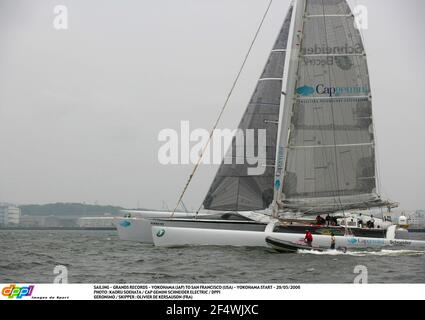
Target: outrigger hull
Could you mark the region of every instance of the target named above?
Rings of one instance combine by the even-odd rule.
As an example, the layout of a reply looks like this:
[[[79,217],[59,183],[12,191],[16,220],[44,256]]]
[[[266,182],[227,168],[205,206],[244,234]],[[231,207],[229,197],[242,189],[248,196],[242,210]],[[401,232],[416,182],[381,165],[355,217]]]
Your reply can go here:
[[[280,240],[270,237],[266,237],[266,242],[269,246],[277,251],[287,253],[295,253],[299,250],[316,251],[321,252],[325,251],[325,249],[317,247],[309,246],[305,244],[300,244],[286,241]]]
[[[155,246],[164,246],[168,247],[181,246],[224,246],[247,247],[266,247],[265,238],[265,232],[257,231],[248,231],[226,230],[211,229],[189,228],[170,227],[158,226],[152,226],[152,237]]]
[[[153,241],[151,227],[151,221],[147,219],[141,218],[114,218],[114,224],[117,230],[120,239],[126,241],[130,241],[139,242],[147,244],[153,244]]]
[[[266,240],[269,237],[279,241],[284,241],[292,243],[301,243],[304,239],[304,234],[292,234],[272,232],[273,228],[269,225],[264,232],[205,229],[152,226],[152,238],[155,246],[173,247],[178,246],[215,246],[270,247]],[[389,237],[385,239],[356,237],[348,236],[336,236],[336,248],[360,249],[393,247],[414,248],[425,248],[425,241],[399,240]],[[325,250],[331,247],[331,236],[316,235],[311,246]]]
[[[153,244],[152,234],[151,229],[151,219],[160,219],[169,218],[172,213],[164,211],[163,212],[157,211],[148,211],[126,210],[121,211],[127,216],[121,217],[115,217],[113,222],[117,230],[120,239],[126,241],[132,241],[144,243],[149,244]],[[175,218],[182,218],[191,219],[196,215],[193,213],[181,213],[179,212],[174,214]]]
[[[209,219],[186,219],[182,218],[168,219],[158,218],[154,219],[136,218],[115,218],[114,223],[117,229],[120,240],[141,242],[147,244],[153,244],[152,231],[152,226],[167,227],[178,227],[191,229],[193,228],[198,229],[238,230],[241,231],[254,231],[258,232],[266,230],[265,229],[268,224],[251,221],[217,220]]]

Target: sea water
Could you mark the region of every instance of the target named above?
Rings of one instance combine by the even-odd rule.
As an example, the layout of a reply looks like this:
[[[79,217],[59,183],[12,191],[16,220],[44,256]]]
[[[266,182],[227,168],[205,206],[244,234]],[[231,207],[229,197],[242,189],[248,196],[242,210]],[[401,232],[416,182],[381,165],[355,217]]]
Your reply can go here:
[[[416,250],[392,249],[348,252],[328,251],[323,253],[301,252],[294,254],[282,254],[263,248],[201,247],[159,248],[139,243],[120,241],[115,231],[24,231],[0,230],[0,283],[51,283],[55,278],[54,270],[56,266],[66,266],[69,283],[352,283],[358,274],[354,272],[357,266],[366,266],[368,273],[368,283],[425,283],[425,252]],[[425,240],[425,234],[412,234],[411,239]]]

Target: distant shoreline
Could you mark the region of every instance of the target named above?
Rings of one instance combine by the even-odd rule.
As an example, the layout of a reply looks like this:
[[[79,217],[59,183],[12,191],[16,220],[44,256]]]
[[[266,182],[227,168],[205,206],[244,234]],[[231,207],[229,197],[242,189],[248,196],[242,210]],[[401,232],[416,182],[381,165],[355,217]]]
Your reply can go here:
[[[112,231],[117,229],[114,227],[97,227],[99,228],[93,227],[84,228],[76,227],[0,227],[0,231],[5,230],[11,230],[38,231]]]
[[[408,229],[409,232],[416,233],[425,233],[425,229]]]
[[[0,227],[0,231],[15,231],[13,230],[20,231],[116,231],[116,227],[85,227],[87,228],[81,227]],[[411,233],[425,233],[425,228],[421,229],[413,229],[407,230]]]

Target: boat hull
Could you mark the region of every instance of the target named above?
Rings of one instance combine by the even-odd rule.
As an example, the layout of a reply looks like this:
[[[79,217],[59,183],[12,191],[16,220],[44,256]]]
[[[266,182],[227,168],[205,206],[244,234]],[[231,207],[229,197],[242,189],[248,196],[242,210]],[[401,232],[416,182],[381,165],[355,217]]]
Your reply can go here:
[[[173,212],[148,211],[126,210],[121,211],[126,215],[123,217],[115,217],[113,222],[117,230],[120,239],[126,241],[134,241],[149,244],[153,244],[151,228],[151,221],[154,219],[169,219]],[[196,214],[194,213],[188,213],[177,212],[173,215],[177,219],[193,219]]]
[[[346,228],[343,226],[328,226],[330,227],[319,225],[282,225],[275,228],[274,232],[283,233],[304,233],[308,230],[314,235],[325,235],[330,236],[332,233],[336,236],[344,236],[346,232]],[[353,227],[349,228],[351,236],[371,238],[386,238],[386,230],[380,229],[372,229]]]
[[[265,230],[267,224],[252,222],[254,221],[244,221],[196,219],[186,219],[182,218],[170,219],[160,219],[162,218],[155,219],[133,218],[115,218],[114,223],[117,229],[120,240],[141,242],[147,244],[153,244],[152,231],[152,226],[165,227],[177,227],[191,229],[209,229],[228,230],[251,231],[261,232]]]
[[[271,237],[266,237],[266,243],[272,248],[280,252],[289,253],[295,253],[299,250],[315,251],[322,252],[324,251],[324,249],[317,247],[311,247],[305,244],[306,243],[300,244],[298,244],[286,241],[279,240]]]
[[[147,244],[153,244],[152,234],[151,227],[151,221],[147,219],[137,218],[114,218],[114,224],[117,230],[120,239],[126,241],[132,241],[139,242]]]
[[[149,244],[153,244],[152,231],[151,226],[207,230],[225,230],[239,232],[243,231],[252,232],[264,232],[268,224],[251,221],[219,220],[212,220],[204,218],[197,219],[185,218],[173,218],[173,219],[158,217],[160,218],[116,218],[114,223],[117,229],[120,240],[133,241]],[[345,227],[329,227],[309,225],[310,226],[292,225],[285,226],[279,225],[270,230],[276,233],[301,234],[308,230],[314,235],[319,235],[330,236],[332,232],[337,236],[343,236],[345,233]],[[383,230],[368,230],[356,228],[350,228],[353,236],[372,238],[384,238],[387,233]],[[256,239],[256,246],[259,244]],[[247,240],[250,244],[252,240]],[[249,234],[248,238],[252,239]],[[236,246],[240,246],[239,242]]]
[[[220,230],[211,229],[185,228],[157,226],[152,226],[152,238],[155,246],[163,246],[167,247],[182,246],[232,246],[255,247],[269,247],[266,241],[267,236],[277,240],[298,243],[304,241],[304,234],[292,234],[272,232],[272,228],[269,225],[264,232],[248,231]],[[425,248],[425,241],[369,238],[346,236],[336,236],[336,248],[358,249],[375,248],[392,247],[394,246],[408,248],[412,247],[419,248]],[[312,246],[324,249],[331,249],[331,236],[317,235],[313,237]]]
[[[265,241],[265,232],[257,231],[247,231],[225,230],[211,229],[189,228],[170,227],[162,226],[152,226],[152,237],[153,241],[156,246],[165,246],[169,247],[190,245],[203,246],[224,246],[247,247],[266,247],[267,245]]]

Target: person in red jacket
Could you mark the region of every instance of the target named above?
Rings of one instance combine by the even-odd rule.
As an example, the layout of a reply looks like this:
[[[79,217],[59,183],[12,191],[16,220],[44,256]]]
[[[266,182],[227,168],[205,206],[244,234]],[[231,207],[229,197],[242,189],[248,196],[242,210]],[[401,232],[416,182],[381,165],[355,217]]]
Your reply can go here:
[[[305,239],[304,239],[308,246],[310,247],[312,246],[313,238],[312,233],[308,230],[306,230]]]

